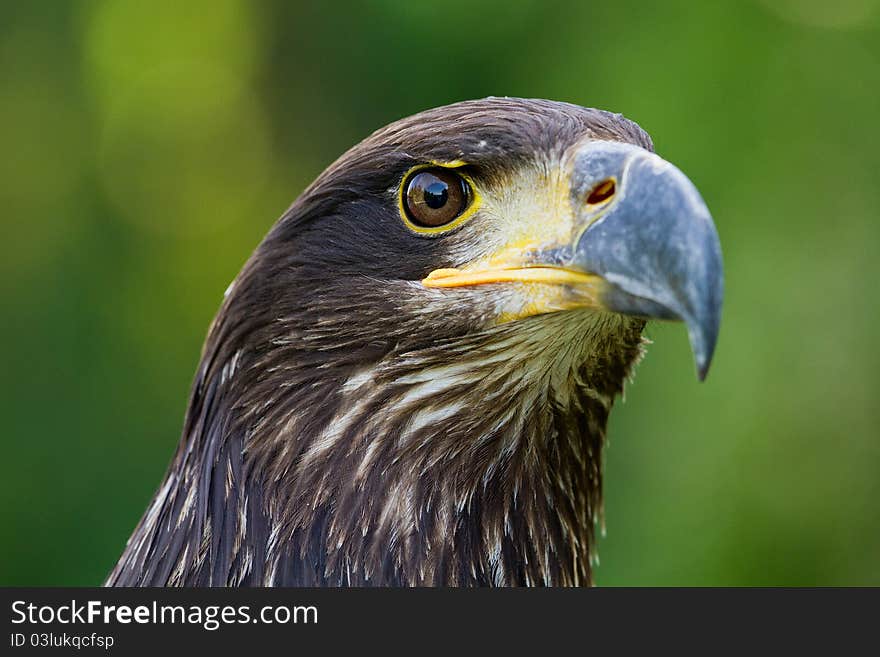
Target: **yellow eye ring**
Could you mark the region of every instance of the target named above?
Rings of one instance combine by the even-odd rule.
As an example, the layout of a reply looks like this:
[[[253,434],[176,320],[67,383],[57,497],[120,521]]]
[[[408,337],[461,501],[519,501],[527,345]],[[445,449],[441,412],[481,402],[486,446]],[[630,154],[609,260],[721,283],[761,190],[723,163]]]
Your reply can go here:
[[[401,219],[410,230],[420,235],[435,235],[448,232],[456,228],[472,217],[480,207],[481,198],[471,177],[458,169],[467,163],[459,161],[450,162],[433,162],[417,165],[408,170],[401,180],[398,191],[398,208]],[[463,186],[464,202],[460,211],[447,222],[436,225],[429,225],[434,220],[442,221],[442,214],[432,219],[430,213],[444,210],[447,197],[445,191],[442,197],[435,195],[430,198],[424,197],[427,203],[419,203],[422,208],[416,208],[410,205],[412,201],[411,188],[414,182],[419,187],[417,191],[424,194],[430,194],[439,190],[423,189],[422,178],[430,182],[429,176],[419,174],[429,174],[433,170],[438,171],[435,182],[451,184],[450,176],[444,176],[443,172],[452,172]],[[455,202],[457,197],[453,189],[451,202]],[[442,201],[443,205],[438,205],[431,200]],[[418,222],[418,213],[421,213],[422,223]],[[415,215],[412,210],[417,210]]]

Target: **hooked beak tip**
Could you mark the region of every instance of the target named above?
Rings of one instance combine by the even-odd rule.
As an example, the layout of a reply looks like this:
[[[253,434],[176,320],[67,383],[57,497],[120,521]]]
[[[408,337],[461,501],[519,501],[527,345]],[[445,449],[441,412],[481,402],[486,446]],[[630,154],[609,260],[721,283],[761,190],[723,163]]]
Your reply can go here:
[[[715,349],[715,344],[717,340],[717,334],[712,338],[711,343],[698,347],[692,343],[692,351],[693,349],[697,377],[700,382],[705,381],[712,362]]]
[[[652,319],[682,319],[687,327],[698,379],[703,382],[708,372],[718,335],[723,294],[723,267],[719,239],[707,207],[692,182],[677,168],[655,155],[633,146],[595,143],[587,146],[576,168],[586,180],[618,178],[619,195],[611,200],[597,220],[592,221],[580,236],[576,246],[574,262],[582,269],[600,276],[611,284],[604,296],[607,307],[616,312]]]

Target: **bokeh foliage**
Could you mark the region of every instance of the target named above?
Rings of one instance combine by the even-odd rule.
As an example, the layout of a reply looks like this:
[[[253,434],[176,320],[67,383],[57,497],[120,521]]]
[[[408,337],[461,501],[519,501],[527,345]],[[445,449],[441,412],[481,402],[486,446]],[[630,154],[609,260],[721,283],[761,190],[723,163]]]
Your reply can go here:
[[[599,584],[788,585],[880,584],[880,364],[876,335],[880,310],[880,4],[877,0],[680,2],[492,1],[313,3],[212,0],[171,3],[4,1],[0,13],[0,201],[4,237],[0,262],[2,448],[0,472],[0,584],[97,584],[109,570],[154,490],[177,441],[189,385],[206,328],[228,283],[273,221],[313,177],[350,145],[389,121],[431,106],[490,94],[554,98],[622,112],[652,133],[658,151],[692,176],[714,213],[725,253],[727,296],[717,357],[706,385],[696,383],[682,326],[651,327],[653,346],[612,418],[606,492],[608,536],[600,544]]]

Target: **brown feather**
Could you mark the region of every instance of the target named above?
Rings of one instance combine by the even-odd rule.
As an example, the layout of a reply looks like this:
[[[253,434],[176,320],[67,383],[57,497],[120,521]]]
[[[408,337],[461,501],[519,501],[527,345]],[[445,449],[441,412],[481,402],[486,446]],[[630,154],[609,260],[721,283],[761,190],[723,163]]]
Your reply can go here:
[[[279,220],[236,278],[210,330],[193,386],[180,445],[164,481],[106,584],[113,585],[578,585],[590,583],[595,520],[601,512],[602,448],[610,405],[641,353],[642,320],[578,311],[554,313],[496,326],[487,325],[488,309],[476,295],[459,295],[452,301],[415,284],[435,268],[455,265],[455,234],[444,240],[414,238],[399,222],[392,192],[415,163],[462,159],[486,185],[503,185],[510,172],[539,161],[548,162],[583,137],[628,141],[650,149],[650,139],[638,126],[617,115],[549,101],[490,98],[427,111],[380,129],[327,168]]]

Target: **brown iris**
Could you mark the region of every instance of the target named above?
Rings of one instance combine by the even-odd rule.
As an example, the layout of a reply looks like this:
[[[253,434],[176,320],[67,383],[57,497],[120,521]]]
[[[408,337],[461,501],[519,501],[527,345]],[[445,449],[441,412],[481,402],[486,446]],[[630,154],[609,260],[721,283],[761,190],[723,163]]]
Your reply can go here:
[[[409,219],[419,226],[432,228],[442,226],[456,219],[467,207],[469,195],[468,185],[464,179],[452,171],[440,168],[420,170],[410,177],[405,186],[404,204]]]

